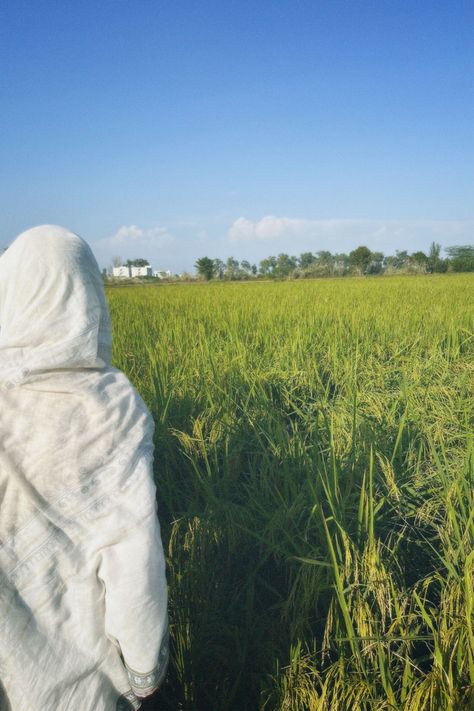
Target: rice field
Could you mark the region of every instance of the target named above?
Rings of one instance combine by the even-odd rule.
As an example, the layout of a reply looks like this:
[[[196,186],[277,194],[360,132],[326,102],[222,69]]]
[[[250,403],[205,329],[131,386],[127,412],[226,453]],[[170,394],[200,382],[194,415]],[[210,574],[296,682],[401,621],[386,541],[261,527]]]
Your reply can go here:
[[[126,372],[152,411],[156,424],[155,469],[170,591],[172,663],[157,709],[208,711],[354,711],[365,710],[442,711],[474,708],[474,508],[473,504],[474,344],[474,274],[284,282],[220,283],[112,288],[107,289],[114,329],[114,365]]]

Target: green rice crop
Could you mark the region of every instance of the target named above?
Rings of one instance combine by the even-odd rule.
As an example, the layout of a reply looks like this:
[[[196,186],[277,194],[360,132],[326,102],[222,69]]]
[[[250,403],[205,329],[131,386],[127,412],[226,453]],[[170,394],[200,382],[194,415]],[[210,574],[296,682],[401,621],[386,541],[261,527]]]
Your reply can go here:
[[[155,472],[169,580],[172,660],[159,708],[207,711],[359,711],[373,710],[432,711],[474,709],[474,455],[474,277],[470,275],[435,275],[423,277],[353,278],[304,282],[199,284],[108,288],[114,330],[114,364],[125,371],[142,395],[155,418]]]

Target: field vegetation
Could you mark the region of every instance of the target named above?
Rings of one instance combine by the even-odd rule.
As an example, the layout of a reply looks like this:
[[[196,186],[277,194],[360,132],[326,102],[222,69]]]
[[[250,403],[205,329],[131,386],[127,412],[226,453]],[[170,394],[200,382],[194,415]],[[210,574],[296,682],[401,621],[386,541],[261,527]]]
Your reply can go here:
[[[114,364],[126,372],[152,411],[156,424],[155,469],[170,591],[172,662],[158,708],[206,711],[362,711],[371,710],[436,711],[474,708],[474,508],[473,504],[474,344],[474,277],[471,273],[427,276],[303,281],[152,285],[108,290],[114,333]]]

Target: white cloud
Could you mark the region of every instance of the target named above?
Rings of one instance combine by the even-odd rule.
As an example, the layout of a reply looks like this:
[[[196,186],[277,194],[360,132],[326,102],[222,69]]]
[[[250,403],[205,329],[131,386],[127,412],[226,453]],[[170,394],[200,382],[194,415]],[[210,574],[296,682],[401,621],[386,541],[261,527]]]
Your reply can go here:
[[[140,258],[148,259],[154,268],[168,268],[169,252],[175,245],[175,238],[166,227],[160,227],[142,228],[134,224],[122,226],[112,235],[97,240],[91,244],[95,255],[101,265],[106,266],[110,265],[112,259],[119,256],[122,260]]]
[[[279,217],[268,215],[258,221],[253,222],[243,217],[238,218],[231,226],[228,233],[229,240],[233,241],[271,240],[279,237],[285,235],[304,232],[309,221],[304,219]]]
[[[173,242],[174,238],[165,227],[156,227],[143,229],[135,225],[124,226],[122,226],[111,236],[98,240],[96,244],[112,247],[112,246],[121,247],[152,246],[161,246]]]
[[[286,251],[305,250],[316,251],[324,249],[335,251],[350,251],[361,244],[366,244],[370,249],[386,250],[388,254],[398,248],[402,250],[428,249],[431,241],[439,241],[444,246],[473,243],[474,234],[474,220],[388,220],[366,219],[323,219],[319,220],[299,218],[280,217],[268,215],[254,221],[241,217],[237,218],[227,231],[227,242],[249,247],[251,243],[261,251],[257,246],[263,242],[267,243],[265,249],[269,248],[269,242],[273,243],[275,248]]]

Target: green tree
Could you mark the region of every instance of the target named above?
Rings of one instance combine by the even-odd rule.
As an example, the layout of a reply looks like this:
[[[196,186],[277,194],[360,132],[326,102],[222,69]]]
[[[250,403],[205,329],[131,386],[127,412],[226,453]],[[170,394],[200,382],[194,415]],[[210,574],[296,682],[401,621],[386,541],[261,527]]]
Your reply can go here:
[[[449,260],[440,258],[435,263],[433,271],[437,273],[444,273],[448,271],[449,261]]]
[[[410,255],[410,260],[417,264],[421,266],[427,264],[428,260],[428,256],[422,251],[418,251],[413,253]]]
[[[384,260],[384,266],[399,270],[405,268],[409,261],[408,251],[404,250],[396,250],[395,255],[387,256]]]
[[[334,259],[333,261],[333,256],[330,251],[325,250],[321,250],[316,253],[316,258],[318,262],[322,265],[328,266],[332,266]]]
[[[270,272],[270,261],[267,257],[259,262],[259,270],[260,274],[267,276]]]
[[[384,255],[382,252],[371,252],[371,260],[367,268],[367,273],[372,274],[379,274],[383,271],[383,267]]]
[[[346,274],[349,268],[350,264],[349,256],[344,253],[336,253],[333,258],[334,262],[333,264],[334,272],[340,275]]]
[[[316,258],[313,254],[312,252],[304,252],[306,253],[301,253],[299,259],[299,265],[301,269],[305,269],[311,266],[314,262]]]
[[[349,261],[351,266],[361,274],[365,273],[371,261],[372,255],[371,251],[365,246],[360,246],[354,250],[350,252],[349,257]]]
[[[275,276],[275,271],[277,264],[277,258],[274,256],[270,256],[260,261],[259,265],[261,274],[267,276]]]
[[[427,269],[428,263],[428,256],[422,251],[417,251],[409,255],[408,261],[408,265],[410,268],[412,270],[419,273],[425,273]]]
[[[246,275],[250,275],[252,268],[250,262],[246,260],[242,260],[241,263],[241,269]]]
[[[225,270],[225,266],[223,261],[217,258],[213,260],[214,264],[214,275],[216,275],[219,279],[223,279]]]
[[[438,243],[432,242],[429,253],[428,260],[428,272],[434,272],[439,270],[441,261],[440,257],[441,247]]]
[[[447,271],[448,265],[448,260],[443,260],[440,256],[441,249],[441,245],[434,242],[431,245],[428,260],[428,271],[433,272],[442,273]]]
[[[297,266],[297,259],[294,255],[290,257],[287,253],[280,253],[277,258],[276,263],[275,274],[280,277],[288,277],[291,273]]]
[[[196,261],[195,265],[198,275],[202,277],[207,280],[209,280],[213,278],[215,271],[214,260],[207,257],[201,257]]]
[[[225,264],[225,277],[231,280],[235,279],[239,279],[241,275],[240,272],[239,261],[233,257],[228,257]]]
[[[314,254],[312,263],[305,269],[305,275],[311,277],[323,277],[333,275],[334,267],[334,259],[332,254],[329,251],[321,250]]]
[[[138,267],[149,266],[149,262],[147,259],[139,258],[137,259],[127,259],[126,264],[128,266],[134,266]],[[119,266],[121,265],[116,265]]]
[[[474,271],[474,246],[468,245],[464,246],[457,246],[447,247],[445,251],[448,255],[450,259],[450,265],[453,271],[458,272],[466,272]]]

